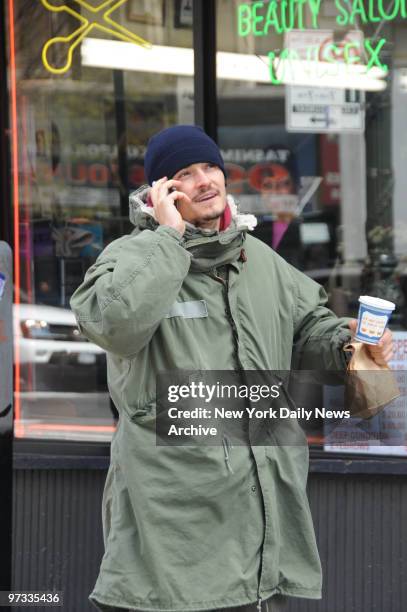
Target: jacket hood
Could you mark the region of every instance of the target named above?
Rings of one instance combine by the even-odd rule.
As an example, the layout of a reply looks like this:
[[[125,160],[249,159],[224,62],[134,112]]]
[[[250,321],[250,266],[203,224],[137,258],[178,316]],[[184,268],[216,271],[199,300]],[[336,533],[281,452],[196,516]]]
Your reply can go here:
[[[182,246],[188,251],[191,257],[191,271],[197,271],[204,272],[237,261],[241,258],[247,230],[253,229],[257,223],[257,219],[252,214],[240,214],[232,197],[228,194],[227,202],[231,216],[230,222],[224,231],[198,228],[186,221],[186,229],[181,241]],[[136,227],[136,232],[146,229],[153,230],[157,229],[159,225],[155,217],[155,209],[147,204],[147,198],[150,186],[143,186],[130,195],[130,220]]]
[[[153,207],[147,204],[147,198],[150,187],[147,185],[143,185],[135,191],[130,194],[129,201],[129,217],[132,224],[141,229],[156,229],[158,226],[155,216],[155,211]],[[240,214],[237,204],[231,195],[227,195],[227,202],[231,215],[231,219],[230,223],[224,232],[233,231],[252,231],[257,224],[257,218],[251,214]],[[212,236],[220,233],[216,230],[204,230],[186,222],[186,237],[197,237],[197,233],[203,236]]]

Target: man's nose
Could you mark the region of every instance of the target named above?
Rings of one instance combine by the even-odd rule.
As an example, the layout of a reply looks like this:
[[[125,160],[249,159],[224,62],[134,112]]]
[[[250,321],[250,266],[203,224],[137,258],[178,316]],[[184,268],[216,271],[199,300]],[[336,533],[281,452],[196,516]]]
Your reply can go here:
[[[196,182],[197,187],[204,187],[210,184],[210,179],[204,169],[197,169],[196,172],[195,178]]]

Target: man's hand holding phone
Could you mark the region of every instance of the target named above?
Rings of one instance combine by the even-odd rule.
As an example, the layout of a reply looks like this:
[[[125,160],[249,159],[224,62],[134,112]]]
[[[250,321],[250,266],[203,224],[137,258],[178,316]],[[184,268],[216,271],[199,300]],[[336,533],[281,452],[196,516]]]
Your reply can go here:
[[[151,198],[155,211],[155,215],[157,220],[160,225],[166,225],[172,227],[178,231],[183,235],[185,231],[185,223],[181,215],[177,209],[177,203],[180,199],[187,203],[191,203],[190,198],[182,192],[177,190],[181,185],[182,182],[174,179],[168,180],[166,176],[153,183],[150,193]]]

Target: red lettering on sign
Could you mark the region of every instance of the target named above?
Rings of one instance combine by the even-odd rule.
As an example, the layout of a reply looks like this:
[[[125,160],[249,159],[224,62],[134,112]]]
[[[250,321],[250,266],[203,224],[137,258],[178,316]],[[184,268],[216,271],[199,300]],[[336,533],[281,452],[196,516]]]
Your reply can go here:
[[[241,194],[244,190],[244,181],[246,177],[246,171],[242,166],[232,163],[225,164],[227,175],[227,182],[228,192],[232,194]]]
[[[90,182],[97,186],[105,186],[109,179],[109,173],[108,168],[103,164],[99,163],[95,163],[90,165],[89,170],[89,178]]]
[[[129,181],[131,186],[137,186],[141,185],[146,182],[143,165],[139,164],[132,164],[130,167],[129,177]]]
[[[81,163],[82,164],[77,164],[68,170],[72,184],[77,185],[81,185],[86,184],[87,178],[87,168],[85,164]]]

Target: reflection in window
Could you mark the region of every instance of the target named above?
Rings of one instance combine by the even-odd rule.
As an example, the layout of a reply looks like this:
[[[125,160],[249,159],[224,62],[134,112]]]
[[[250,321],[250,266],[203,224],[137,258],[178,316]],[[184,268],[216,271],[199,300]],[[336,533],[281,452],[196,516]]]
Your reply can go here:
[[[330,306],[338,315],[357,316],[359,295],[375,295],[397,304],[390,326],[396,331],[397,360],[393,361],[393,368],[407,369],[406,271],[407,251],[405,226],[407,222],[406,189],[407,54],[404,43],[407,25],[396,4],[383,17],[383,3],[369,3],[369,12],[364,12],[363,4],[346,3],[323,2],[314,10],[306,3],[292,10],[293,4],[254,3],[220,0],[217,4],[217,75],[219,143],[227,161],[229,190],[239,199],[241,210],[255,213],[259,221],[254,234],[291,263],[323,285],[328,293]],[[226,59],[234,57],[234,75],[226,70]],[[323,438],[314,431],[311,442],[320,444]]]
[[[143,162],[145,145],[150,135],[162,128],[178,122],[193,123],[193,79],[192,16],[190,4],[164,0],[122,3],[112,14],[108,30],[101,9],[97,14],[76,3],[63,11],[53,11],[39,2],[31,3],[15,0],[13,27],[16,47],[11,48],[12,36],[8,38],[9,54],[15,54],[17,74],[10,84],[16,91],[17,109],[19,190],[16,218],[20,223],[16,259],[20,279],[14,308],[16,436],[41,438],[109,440],[115,427],[117,412],[109,397],[106,382],[106,361],[104,351],[83,337],[69,308],[69,299],[98,255],[109,243],[132,230],[128,217],[128,195],[144,182]],[[75,13],[95,24],[78,46],[61,42],[59,38],[75,35],[72,40],[79,40],[81,22]],[[133,53],[150,51],[148,68],[143,59],[133,60],[129,68],[124,62]],[[165,69],[163,47],[179,59]],[[96,57],[91,52],[95,45],[99,49]]]

